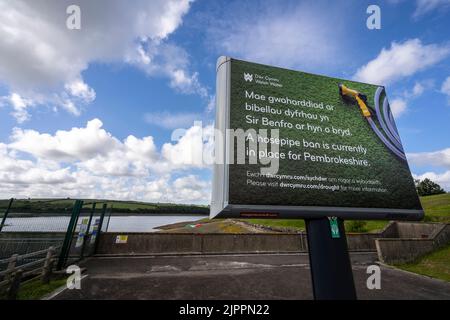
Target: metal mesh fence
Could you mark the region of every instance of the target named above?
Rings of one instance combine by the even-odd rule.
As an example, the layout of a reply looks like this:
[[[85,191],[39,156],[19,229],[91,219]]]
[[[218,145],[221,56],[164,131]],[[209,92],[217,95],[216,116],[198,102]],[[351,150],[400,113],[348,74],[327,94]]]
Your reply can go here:
[[[51,246],[60,248],[64,238],[70,218],[71,212],[69,204],[73,205],[73,201],[67,201],[66,206],[62,208],[61,212],[25,212],[28,207],[22,203],[16,206],[14,201],[8,200],[0,200],[0,212],[1,216],[0,237],[0,259],[5,259],[10,257],[14,254],[22,255],[46,249]],[[44,208],[49,205],[49,201],[42,200],[38,203]]]
[[[2,224],[0,230],[1,233],[14,232],[14,233],[23,232],[66,232],[69,221],[71,216],[74,200],[67,199],[61,200],[43,200],[0,200],[0,213],[2,216]]]
[[[51,246],[60,247],[61,244],[64,238],[63,237],[59,238],[32,238],[14,239],[8,238],[4,239],[0,239],[0,260],[5,259],[10,257],[14,254],[26,254],[31,253],[37,251],[43,250]]]
[[[0,260],[9,258],[14,254],[22,255],[46,249],[52,246],[57,248],[57,255],[63,252],[69,263],[75,258],[81,258],[90,255],[94,252],[100,218],[105,211],[106,207],[96,207],[93,202],[84,203],[79,201],[65,199],[60,200],[21,200],[15,208],[14,201],[0,200]],[[46,212],[47,207],[51,212]],[[0,270],[5,266],[0,265]]]
[[[3,227],[2,232],[15,232],[13,233],[22,232],[66,232],[68,224],[70,220],[70,216],[41,216],[37,217],[23,216],[12,214],[10,214],[6,219]]]

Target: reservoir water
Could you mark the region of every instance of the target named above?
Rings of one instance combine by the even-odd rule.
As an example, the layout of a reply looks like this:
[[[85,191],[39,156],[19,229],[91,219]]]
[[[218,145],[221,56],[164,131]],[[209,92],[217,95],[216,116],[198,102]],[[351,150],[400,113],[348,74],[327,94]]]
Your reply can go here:
[[[107,217],[105,217],[103,231],[107,225],[108,227],[108,232],[153,232],[158,231],[157,227],[164,225],[182,222],[187,222],[199,220],[208,216],[200,215],[141,215],[139,216],[111,216],[109,222]],[[43,217],[8,217],[5,222],[2,232],[16,232],[20,231],[29,232],[65,232],[67,228],[70,218],[69,216],[45,216]],[[81,217],[77,222],[81,224]],[[94,217],[92,223],[94,223],[94,219],[99,217]]]

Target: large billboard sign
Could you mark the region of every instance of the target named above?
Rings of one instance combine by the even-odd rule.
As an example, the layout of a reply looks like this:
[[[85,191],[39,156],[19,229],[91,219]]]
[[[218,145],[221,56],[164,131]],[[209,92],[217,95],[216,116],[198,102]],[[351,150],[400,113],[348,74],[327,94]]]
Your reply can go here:
[[[247,62],[226,57],[220,57],[217,64],[215,159],[211,217],[235,217],[310,218],[328,216],[335,216],[347,219],[405,219],[415,220],[423,218],[423,211],[418,197],[384,87],[301,72]]]

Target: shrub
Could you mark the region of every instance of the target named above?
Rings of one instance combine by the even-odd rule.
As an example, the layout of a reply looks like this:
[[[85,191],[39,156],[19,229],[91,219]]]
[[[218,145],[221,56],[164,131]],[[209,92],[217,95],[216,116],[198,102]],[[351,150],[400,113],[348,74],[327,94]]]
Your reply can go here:
[[[358,220],[351,220],[347,225],[347,230],[350,232],[366,232],[368,231],[367,227],[367,223],[366,221]]]

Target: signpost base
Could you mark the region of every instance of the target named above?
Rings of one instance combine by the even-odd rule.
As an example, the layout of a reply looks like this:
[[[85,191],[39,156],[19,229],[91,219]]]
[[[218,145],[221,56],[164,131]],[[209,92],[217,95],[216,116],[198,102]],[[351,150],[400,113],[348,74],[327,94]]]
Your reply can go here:
[[[314,297],[317,300],[356,300],[356,294],[345,232],[343,220],[339,219],[332,222],[327,218],[322,218],[318,219],[311,219],[305,220],[306,226],[312,282]],[[334,228],[337,221],[338,233]]]

